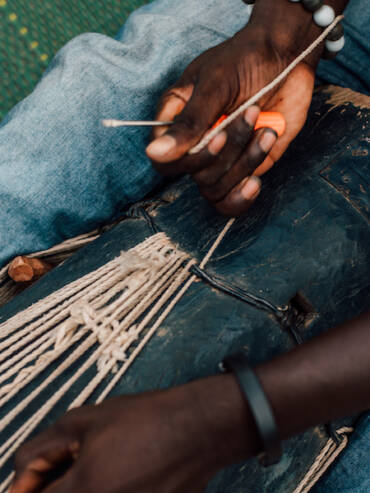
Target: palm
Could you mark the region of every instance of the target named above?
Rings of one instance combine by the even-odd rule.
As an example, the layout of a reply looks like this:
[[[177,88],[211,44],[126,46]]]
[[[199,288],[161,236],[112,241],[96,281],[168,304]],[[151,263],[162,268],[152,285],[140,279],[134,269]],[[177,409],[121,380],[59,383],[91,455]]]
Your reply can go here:
[[[255,172],[256,175],[260,176],[270,169],[274,164],[283,154],[300,131],[305,123],[309,107],[311,103],[312,95],[314,84],[314,73],[311,67],[303,62],[294,69],[280,88],[263,106],[263,110],[274,111],[278,111],[284,115],[286,122],[286,131],[283,136],[279,138],[264,162],[259,166]]]
[[[277,90],[258,102],[263,110],[281,112],[286,119],[286,133],[278,139],[269,129],[253,132],[259,109],[254,105],[230,124],[228,128],[215,137],[210,145],[198,154],[192,155],[187,153],[208,130],[221,114],[229,114],[251,96],[281,73],[288,62],[272,54],[264,43],[248,43],[248,53],[241,54],[243,47],[235,46],[239,39],[234,39],[210,50],[199,57],[186,69],[181,79],[163,96],[157,118],[164,121],[176,120],[169,129],[159,128],[155,131],[156,140],[149,145],[147,152],[157,170],[166,175],[189,173],[197,184],[201,194],[224,215],[235,216],[243,214],[256,198],[261,189],[261,183],[255,175],[263,175],[280,158],[303,127],[311,101],[314,84],[314,71],[308,63],[303,62],[295,68]]]

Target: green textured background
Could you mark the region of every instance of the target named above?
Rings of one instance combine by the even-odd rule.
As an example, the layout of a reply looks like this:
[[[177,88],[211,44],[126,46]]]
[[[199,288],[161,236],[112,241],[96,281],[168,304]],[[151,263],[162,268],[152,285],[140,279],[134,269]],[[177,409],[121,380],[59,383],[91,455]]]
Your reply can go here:
[[[148,2],[147,0],[0,0],[0,121],[11,108],[31,91],[39,79],[42,73],[57,50],[73,37],[83,32],[98,32],[114,35],[132,10]]]

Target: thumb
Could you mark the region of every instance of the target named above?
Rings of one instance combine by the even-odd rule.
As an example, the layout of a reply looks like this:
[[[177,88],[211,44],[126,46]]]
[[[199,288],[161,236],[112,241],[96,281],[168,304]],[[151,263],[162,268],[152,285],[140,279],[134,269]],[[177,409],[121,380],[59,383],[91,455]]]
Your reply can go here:
[[[24,445],[18,452],[15,459],[15,477],[11,488],[10,493],[35,493],[39,491],[44,487],[46,483],[50,482],[51,476],[60,473],[62,467],[67,468],[76,459],[80,446],[79,440],[70,436],[61,428],[54,426]]]
[[[191,97],[182,110],[174,119],[174,124],[168,129],[166,133],[153,141],[147,148],[147,154],[150,159],[158,162],[165,163],[177,160],[184,156],[188,151],[200,141],[203,136],[213,125],[223,113],[224,103],[216,93],[215,88],[218,85],[207,83],[198,83],[194,88]]]

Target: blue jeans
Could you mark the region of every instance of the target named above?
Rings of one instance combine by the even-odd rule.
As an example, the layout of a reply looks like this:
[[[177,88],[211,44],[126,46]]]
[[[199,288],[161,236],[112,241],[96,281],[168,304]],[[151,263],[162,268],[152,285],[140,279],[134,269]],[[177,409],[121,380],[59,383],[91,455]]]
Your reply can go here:
[[[180,2],[173,0],[157,0],[134,12],[114,40],[100,34],[84,34],[69,42],[57,55],[33,93],[13,109],[0,125],[0,267],[15,255],[42,250],[107,221],[126,205],[141,199],[162,181],[144,154],[150,131],[138,128],[106,129],[100,125],[101,118],[146,119],[154,117],[157,101],[163,91],[176,80],[192,59],[207,49],[230,37],[248,22],[251,9],[239,0],[188,0]],[[319,80],[348,86],[355,90],[370,93],[369,51],[370,43],[366,29],[370,22],[370,11],[365,0],[352,0],[348,9],[346,25],[347,41],[345,48],[335,61],[321,63],[318,70]],[[342,491],[351,491],[352,473],[347,478],[342,470]],[[362,493],[369,489],[360,485],[354,492]],[[333,481],[334,490],[327,486],[323,492],[339,491]]]
[[[69,42],[57,55],[34,92],[10,112],[0,126],[0,267],[15,255],[45,249],[68,238],[87,231],[108,220],[122,207],[141,198],[162,180],[151,166],[144,152],[149,130],[134,128],[113,130],[102,128],[101,118],[146,119],[154,116],[158,98],[165,89],[176,80],[191,60],[209,47],[217,44],[230,37],[248,22],[250,8],[238,0],[188,0],[181,2],[173,0],[158,0],[134,12],[114,40],[100,34],[85,34]],[[366,28],[369,24],[370,10],[366,6],[367,0],[352,0],[347,15],[347,45],[334,62],[322,62],[318,71],[319,77],[329,82],[340,83],[360,91],[370,91],[369,62],[370,40],[366,38]]]

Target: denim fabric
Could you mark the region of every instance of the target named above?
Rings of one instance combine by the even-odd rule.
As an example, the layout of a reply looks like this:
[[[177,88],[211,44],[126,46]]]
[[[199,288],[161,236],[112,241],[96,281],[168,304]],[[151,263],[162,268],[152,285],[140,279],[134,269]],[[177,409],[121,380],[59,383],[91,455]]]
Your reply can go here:
[[[185,0],[157,0],[143,7],[130,16],[115,40],[99,34],[85,34],[71,41],[57,55],[33,93],[14,108],[0,126],[0,267],[15,255],[45,249],[77,234],[87,231],[108,220],[122,207],[141,198],[162,181],[152,168],[144,152],[149,130],[136,128],[104,129],[100,123],[101,118],[144,119],[153,118],[160,93],[177,79],[189,62],[204,50],[225,40],[246,24],[251,9],[239,0]],[[370,81],[369,59],[370,43],[368,30],[370,15],[368,0],[352,0],[347,10],[346,33],[346,46],[335,61],[321,63],[318,72],[321,81],[343,85],[369,93]],[[369,472],[368,454],[362,452],[369,443],[370,423],[368,419],[363,426],[362,434],[355,438],[343,458],[317,489],[317,493],[343,492],[364,493],[369,491]]]
[[[351,437],[349,446],[345,450],[340,457],[328,472],[320,481],[312,491],[312,493],[369,493],[370,489],[370,413],[362,419],[362,420]]]
[[[321,83],[327,82],[344,87],[349,87],[354,90],[370,95],[370,3],[366,0],[351,0],[345,12],[345,18],[343,22],[345,30],[345,36],[346,44],[344,49],[331,61],[322,60],[319,65],[317,72],[317,78]]]
[[[208,48],[231,36],[248,22],[250,8],[238,0],[222,0],[216,3],[211,0],[188,0],[184,3],[173,0],[159,0],[141,8],[130,17],[115,40],[99,34],[84,34],[69,42],[57,55],[33,93],[14,108],[0,126],[0,266],[15,255],[44,249],[107,221],[122,207],[141,198],[160,182],[160,177],[152,168],[145,154],[149,130],[132,128],[114,130],[103,128],[101,118],[145,119],[154,117],[157,101],[161,93],[178,78],[192,59]]]
[[[0,126],[0,266],[15,255],[44,249],[107,221],[122,207],[141,198],[160,182],[160,178],[150,165],[144,151],[149,131],[144,129],[130,128],[116,130],[104,129],[99,122],[103,117],[131,119],[153,117],[158,99],[163,90],[176,80],[190,61],[206,49],[221,42],[243,27],[248,21],[250,8],[238,0],[210,0],[177,2],[173,0],[157,0],[138,10],[130,17],[115,40],[99,34],[85,34],[71,41],[57,55],[34,92],[14,108]],[[369,25],[370,9],[366,9],[366,0],[352,0],[347,14],[351,23],[359,20],[359,30],[354,34],[349,29],[346,48],[338,61],[320,67],[320,75],[330,82],[343,81],[342,70],[349,74],[355,88],[364,83],[369,84],[368,56],[365,26]],[[364,50],[357,52],[358,40],[363,41]]]

